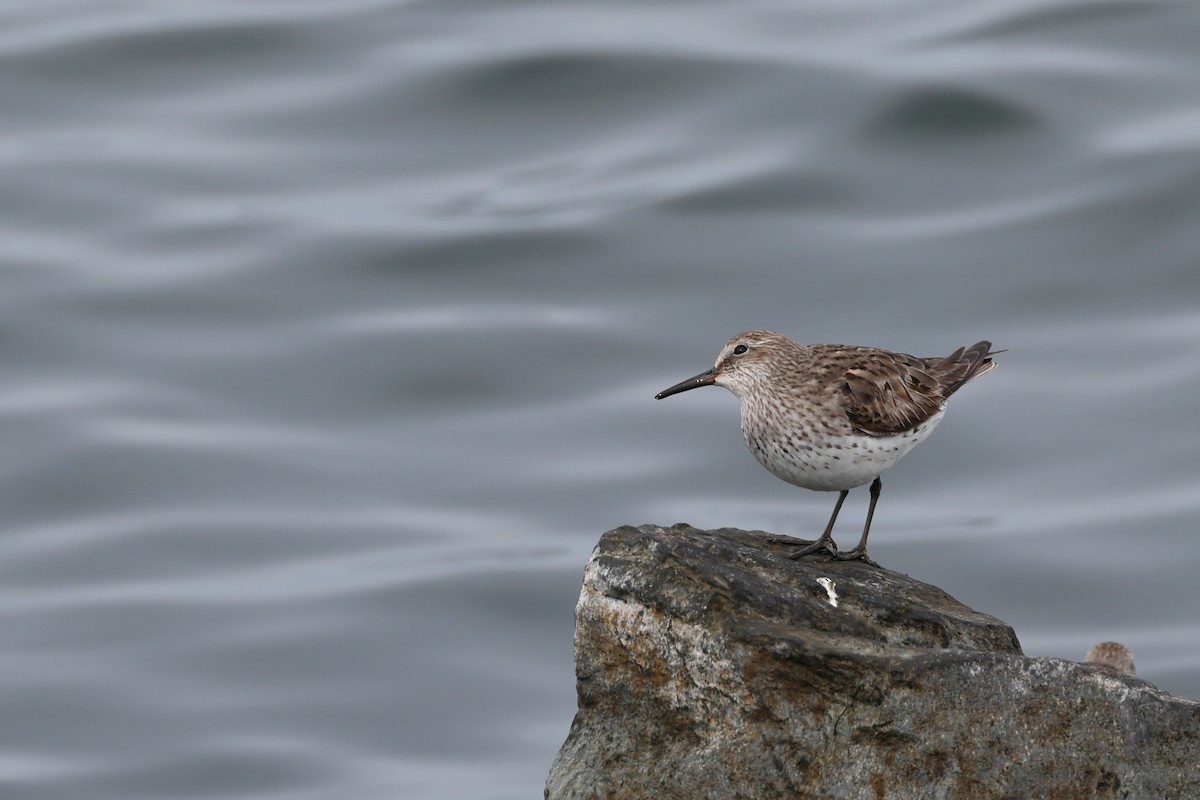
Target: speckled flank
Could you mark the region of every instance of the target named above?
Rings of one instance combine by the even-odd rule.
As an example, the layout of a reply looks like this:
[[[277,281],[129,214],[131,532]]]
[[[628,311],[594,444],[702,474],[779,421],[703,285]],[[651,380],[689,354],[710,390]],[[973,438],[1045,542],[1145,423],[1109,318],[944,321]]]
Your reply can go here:
[[[764,437],[747,430],[747,424],[753,425],[754,419],[748,420],[743,409],[743,434],[751,451],[762,465],[782,480],[810,490],[837,491],[865,485],[883,473],[931,433],[943,416],[941,411],[910,430],[892,436],[870,437],[854,434],[844,435],[833,434],[806,436],[806,432],[795,431],[785,437]]]

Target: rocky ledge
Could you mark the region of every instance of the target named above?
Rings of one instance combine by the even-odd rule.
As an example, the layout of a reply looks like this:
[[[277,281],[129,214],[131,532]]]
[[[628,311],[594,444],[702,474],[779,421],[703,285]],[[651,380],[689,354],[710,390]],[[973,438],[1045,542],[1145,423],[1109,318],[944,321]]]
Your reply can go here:
[[[967,607],[937,588],[888,570],[815,556],[792,561],[786,544],[772,543],[765,533],[727,529],[704,531],[682,525],[622,527],[604,534],[587,565],[576,614],[575,654],[579,711],[550,771],[544,795],[552,800],[714,798],[1200,798],[1200,705],[1108,668],[1049,658],[1026,658],[1010,625]]]

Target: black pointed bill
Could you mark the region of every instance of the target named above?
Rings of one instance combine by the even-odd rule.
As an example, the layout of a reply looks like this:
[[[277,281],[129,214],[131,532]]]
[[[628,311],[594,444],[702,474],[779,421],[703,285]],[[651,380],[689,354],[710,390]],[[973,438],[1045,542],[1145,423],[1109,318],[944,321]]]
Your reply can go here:
[[[655,396],[656,399],[663,399],[669,396],[703,386],[713,385],[715,381],[715,369],[710,369],[700,374],[672,386],[662,391]]]

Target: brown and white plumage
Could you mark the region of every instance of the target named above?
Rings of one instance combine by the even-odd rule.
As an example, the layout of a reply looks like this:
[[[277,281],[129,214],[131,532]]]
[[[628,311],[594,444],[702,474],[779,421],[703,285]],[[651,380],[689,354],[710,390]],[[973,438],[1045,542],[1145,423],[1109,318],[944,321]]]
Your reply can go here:
[[[913,428],[943,410],[947,399],[967,382],[983,375],[996,366],[991,359],[990,342],[981,341],[968,348],[960,348],[945,358],[922,358],[871,348],[847,348],[839,346],[821,345],[812,347],[865,351],[862,357],[846,370],[844,392],[848,400],[847,415],[855,429],[869,435],[896,434]]]
[[[736,335],[722,349],[713,368],[658,393],[659,399],[700,386],[717,385],[727,388],[741,399],[741,428],[748,447],[762,465],[784,481],[809,489],[842,492],[823,537],[799,554],[825,549],[841,558],[866,558],[866,537],[881,486],[879,475],[927,437],[941,420],[948,398],[962,386],[994,368],[990,341],[982,341],[943,357],[923,358],[875,348],[829,344],[801,345],[773,331],[753,330]],[[838,554],[831,538],[833,523],[849,489],[871,482],[872,503],[858,548]]]
[[[1087,653],[1085,657],[1085,663],[1095,664],[1107,667],[1123,674],[1132,675],[1136,674],[1132,653],[1126,646],[1118,642],[1106,641],[1093,646]]]

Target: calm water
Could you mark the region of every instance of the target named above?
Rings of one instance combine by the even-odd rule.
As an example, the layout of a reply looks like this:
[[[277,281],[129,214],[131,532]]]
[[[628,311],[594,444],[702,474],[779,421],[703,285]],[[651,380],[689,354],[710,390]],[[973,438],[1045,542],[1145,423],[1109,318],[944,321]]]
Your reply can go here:
[[[985,337],[1008,349],[998,370],[959,395],[937,434],[888,476],[873,536],[872,555],[1014,625],[1028,653],[1073,658],[1109,637],[1131,646],[1143,677],[1172,692],[1199,698],[1200,430],[1200,10],[1191,2],[1153,2],[682,3],[330,0],[271,2],[9,1],[0,5],[0,365],[0,793],[4,798],[481,799],[536,798],[573,713],[572,614],[582,567],[600,533],[619,524],[657,522],[818,533],[834,498],[789,487],[759,468],[741,443],[734,397],[714,389],[655,403],[654,392],[707,367],[726,338],[745,327],[772,327],[802,340],[874,344],[932,356]],[[866,492],[848,503],[841,537],[854,537]]]

